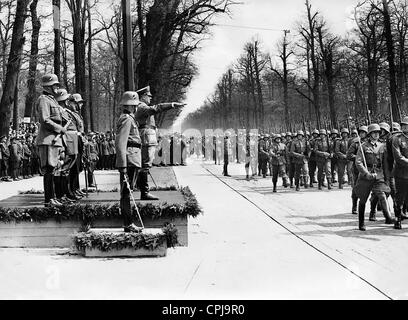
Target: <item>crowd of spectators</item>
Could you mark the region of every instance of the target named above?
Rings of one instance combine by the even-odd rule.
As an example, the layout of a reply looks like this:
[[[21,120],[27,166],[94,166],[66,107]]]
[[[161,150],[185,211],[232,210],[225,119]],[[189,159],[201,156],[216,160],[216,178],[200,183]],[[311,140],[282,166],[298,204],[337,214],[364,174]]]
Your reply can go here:
[[[18,130],[10,129],[9,134],[0,137],[0,181],[4,181],[8,182],[31,178],[37,175],[41,175],[38,149],[35,142],[38,131],[38,123],[21,123]],[[186,160],[189,153],[190,145],[190,141],[186,140],[180,133],[174,133],[159,136],[154,163],[153,166],[171,166],[186,165]],[[115,170],[116,153],[115,146],[115,134],[108,131],[104,133],[97,132],[92,135],[95,143],[98,155],[98,159],[95,170]]]

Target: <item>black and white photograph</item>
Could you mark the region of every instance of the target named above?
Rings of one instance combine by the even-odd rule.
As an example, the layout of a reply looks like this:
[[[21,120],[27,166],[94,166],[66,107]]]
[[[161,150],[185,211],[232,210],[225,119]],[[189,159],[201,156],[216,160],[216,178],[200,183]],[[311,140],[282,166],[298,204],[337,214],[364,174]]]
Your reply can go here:
[[[150,311],[151,318],[222,318],[247,319],[252,311],[250,301],[315,300],[408,300],[408,0],[0,0],[0,300],[100,300],[162,301]]]

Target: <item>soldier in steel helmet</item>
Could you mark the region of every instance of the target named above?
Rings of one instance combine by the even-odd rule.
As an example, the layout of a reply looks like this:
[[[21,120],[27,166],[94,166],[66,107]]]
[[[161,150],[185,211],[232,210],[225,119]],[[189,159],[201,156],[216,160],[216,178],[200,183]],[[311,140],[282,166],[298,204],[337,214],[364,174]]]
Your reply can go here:
[[[68,100],[68,106],[67,111],[70,111],[69,114],[72,120],[71,124],[75,125],[72,130],[77,131],[78,152],[75,163],[70,170],[69,177],[70,182],[69,182],[71,190],[77,197],[81,198],[85,195],[80,189],[79,175],[83,170],[83,157],[85,140],[84,135],[84,124],[83,119],[81,113],[85,101],[79,93],[71,94]]]
[[[43,93],[39,97],[36,103],[35,109],[40,125],[39,132],[36,141],[39,153],[41,169],[43,173],[44,195],[44,200],[45,206],[62,205],[55,199],[54,179],[54,171],[58,164],[59,151],[63,145],[61,135],[66,133],[66,129],[63,125],[62,110],[55,98],[58,92],[60,84],[56,75],[52,74],[48,74],[42,77],[41,82],[43,89]]]
[[[394,168],[393,172],[395,180],[396,193],[396,197],[395,212],[396,220],[394,228],[397,229],[402,229],[402,220],[407,218],[403,213],[404,204],[408,202],[408,117],[404,117],[401,122],[401,134],[395,135],[392,141],[392,149],[394,161]]]
[[[372,221],[377,221],[376,216],[377,210],[377,206],[379,211],[380,209],[381,211],[381,205],[379,204],[378,197],[376,197],[373,193],[370,199],[370,213],[369,220]],[[380,132],[380,136],[379,141],[382,143],[386,144],[391,134],[391,129],[388,123],[383,122],[379,124],[381,130]],[[386,147],[387,156],[388,158],[388,150]],[[391,181],[389,181],[390,183],[389,184],[392,191],[391,185]],[[389,173],[391,176],[391,169]],[[391,168],[392,170],[392,165]]]
[[[350,146],[347,152],[347,158],[352,164],[352,170],[351,168],[352,176],[352,214],[358,214],[357,210],[358,202],[358,198],[355,192],[355,187],[359,174],[355,162],[356,156],[359,149],[360,144],[364,143],[367,139],[368,131],[368,126],[361,126],[358,130],[358,137],[354,138],[350,143]]]
[[[316,141],[319,137],[319,130],[316,129],[312,131],[312,136],[310,140],[309,141],[311,151],[309,160],[308,165],[309,163],[309,173],[310,187],[312,188],[314,187],[314,183],[318,182],[314,180],[317,178],[315,178],[317,166],[316,157],[314,150],[315,143]]]
[[[156,130],[155,115],[159,114],[168,110],[184,107],[184,104],[175,102],[171,103],[164,103],[152,106],[150,104],[152,97],[149,86],[148,86],[137,91],[139,95],[140,99],[137,109],[135,113],[135,118],[139,124],[139,127],[142,145],[141,151],[142,153],[142,167],[137,178],[139,179],[138,185],[141,192],[141,200],[158,200],[157,197],[149,193],[148,177],[149,171],[152,166],[156,147],[158,143]]]
[[[319,130],[320,136],[316,141],[314,146],[314,150],[316,155],[316,159],[318,170],[318,189],[321,190],[323,186],[325,177],[326,177],[328,185],[327,184],[329,191],[332,187],[331,170],[331,160],[333,151],[331,148],[332,146],[328,140],[327,133],[328,132],[324,129]]]
[[[359,177],[356,184],[355,189],[356,194],[360,200],[358,208],[359,222],[359,228],[362,232],[366,230],[365,223],[365,209],[366,203],[371,192],[378,198],[382,208],[386,224],[394,224],[394,219],[391,217],[387,200],[387,196],[391,191],[391,190],[388,184],[389,178],[386,157],[386,146],[379,141],[381,129],[378,124],[371,124],[368,128],[368,140],[359,146],[356,158],[356,166],[359,172]]]
[[[295,170],[295,165],[293,161],[292,155],[290,154],[291,146],[292,145],[294,136],[293,136],[291,132],[287,132],[286,135],[286,147],[288,151],[287,154],[287,165],[286,172],[288,173],[290,185],[290,189],[291,188],[295,187],[293,185]]]
[[[277,191],[277,183],[279,174],[283,180],[283,185],[286,189],[288,186],[288,178],[286,172],[286,155],[287,151],[286,149],[286,145],[282,143],[282,139],[280,134],[278,134],[273,138],[273,142],[269,150],[270,160],[271,165],[272,163],[272,172],[273,192],[276,193]]]
[[[349,148],[349,131],[346,127],[341,130],[341,139],[336,142],[335,148],[335,152],[337,160],[338,169],[339,189],[343,189],[344,180],[344,176],[346,172],[348,160],[347,159],[347,152]]]
[[[116,167],[120,173],[120,185],[121,193],[120,206],[124,221],[124,232],[140,232],[141,228],[137,227],[132,220],[130,197],[130,193],[132,190],[137,172],[142,167],[142,160],[141,149],[142,143],[137,123],[134,114],[140,102],[137,92],[127,91],[122,96],[120,103],[122,107],[122,113],[117,122],[115,143],[116,155]]]
[[[301,129],[297,133],[296,139],[292,142],[290,151],[293,161],[295,165],[295,181],[296,191],[300,191],[300,183],[301,179],[306,189],[310,186],[308,181],[309,177],[308,166],[308,159],[310,155],[310,148],[308,142],[304,138],[305,134]]]

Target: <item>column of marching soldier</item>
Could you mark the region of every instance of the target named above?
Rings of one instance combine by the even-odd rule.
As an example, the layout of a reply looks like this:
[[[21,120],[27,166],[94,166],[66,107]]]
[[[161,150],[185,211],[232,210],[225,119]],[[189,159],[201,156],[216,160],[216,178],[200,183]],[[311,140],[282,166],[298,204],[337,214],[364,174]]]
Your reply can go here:
[[[350,132],[347,128],[329,131],[324,129],[314,130],[311,134],[302,130],[295,133],[287,133],[258,135],[258,144],[254,143],[253,134],[247,134],[246,143],[236,146],[245,148],[246,157],[245,164],[247,180],[250,180],[250,168],[253,176],[267,176],[269,171],[273,184],[273,193],[277,192],[278,177],[282,178],[284,188],[294,188],[298,192],[302,186],[306,189],[315,187],[316,182],[319,191],[326,187],[329,191],[333,188],[333,184],[338,183],[338,188],[342,190],[346,183],[352,186],[352,214],[358,215],[359,229],[365,231],[365,214],[366,204],[370,196],[370,221],[377,221],[376,215],[377,209],[382,211],[385,218],[385,223],[393,225],[395,229],[401,229],[402,220],[407,219],[408,187],[408,117],[404,117],[400,123],[392,123],[392,129],[388,123],[372,124],[354,129]],[[228,176],[228,160],[231,154],[231,146],[224,144],[224,175]],[[391,209],[387,200],[390,195],[392,199],[395,219],[391,217]],[[214,147],[213,159],[217,165],[217,151]],[[229,141],[228,133],[224,138]],[[257,152],[258,162],[254,156]]]
[[[144,87],[136,92],[130,91],[124,93],[120,102],[122,113],[117,122],[116,131],[107,139],[103,139],[102,146],[99,151],[94,132],[85,135],[81,112],[84,102],[80,94],[69,94],[66,90],[61,88],[57,76],[53,74],[49,74],[42,77],[41,81],[43,89],[42,95],[38,98],[35,109],[35,113],[40,125],[36,141],[40,162],[40,167],[43,175],[44,193],[44,203],[46,207],[55,206],[79,200],[85,194],[80,190],[79,173],[85,169],[85,182],[91,186],[95,186],[95,180],[93,172],[98,163],[103,167],[112,168],[113,164],[120,171],[120,207],[124,221],[124,232],[138,232],[142,230],[134,224],[131,211],[130,196],[136,185],[140,191],[142,200],[159,200],[149,192],[148,177],[150,168],[152,167],[158,143],[155,121],[155,115],[170,109],[181,107],[185,104],[174,102],[150,106],[152,95],[149,87]]]

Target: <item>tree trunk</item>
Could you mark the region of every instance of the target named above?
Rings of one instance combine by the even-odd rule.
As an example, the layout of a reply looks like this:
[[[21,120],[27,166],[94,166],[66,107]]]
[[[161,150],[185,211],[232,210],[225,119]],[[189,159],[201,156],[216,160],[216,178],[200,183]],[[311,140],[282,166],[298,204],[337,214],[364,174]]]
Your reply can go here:
[[[389,86],[391,99],[391,103],[394,116],[397,121],[401,121],[401,113],[398,105],[397,96],[396,70],[395,65],[395,59],[393,42],[393,38],[391,26],[391,21],[388,6],[387,0],[382,0],[383,4],[384,28],[384,32],[386,41],[387,49],[387,56],[389,71]]]
[[[60,20],[60,14],[61,0],[52,0],[54,17],[54,74],[57,75],[57,76],[60,81],[60,75],[61,55],[61,41]]]
[[[89,89],[88,104],[90,119],[90,127],[91,131],[95,131],[94,120],[93,99],[93,88],[92,55],[92,31],[91,14],[90,9],[89,0],[87,0],[87,4],[88,24],[88,61]]]
[[[24,26],[27,15],[29,0],[17,0],[16,15],[13,28],[13,32],[7,68],[6,78],[4,84],[3,93],[0,102],[0,135],[8,135],[9,133],[10,120],[11,116],[11,111],[14,101],[15,88],[17,83],[17,77],[20,69],[23,47],[25,40],[23,36],[24,32]]]
[[[41,22],[37,14],[37,8],[38,0],[33,0],[30,6],[32,24],[33,32],[32,30],[31,45],[30,56],[28,77],[27,82],[28,92],[26,98],[25,104],[25,108],[24,117],[31,117],[33,108],[36,98],[36,87],[35,83],[37,71],[38,57],[39,48],[38,46],[39,38],[39,34],[41,26]]]
[[[17,74],[16,80],[16,84],[14,92],[13,114],[13,129],[17,131],[16,132],[18,131],[19,123],[18,118],[19,120],[18,105],[19,87],[19,74]],[[20,65],[19,67],[21,67]]]

